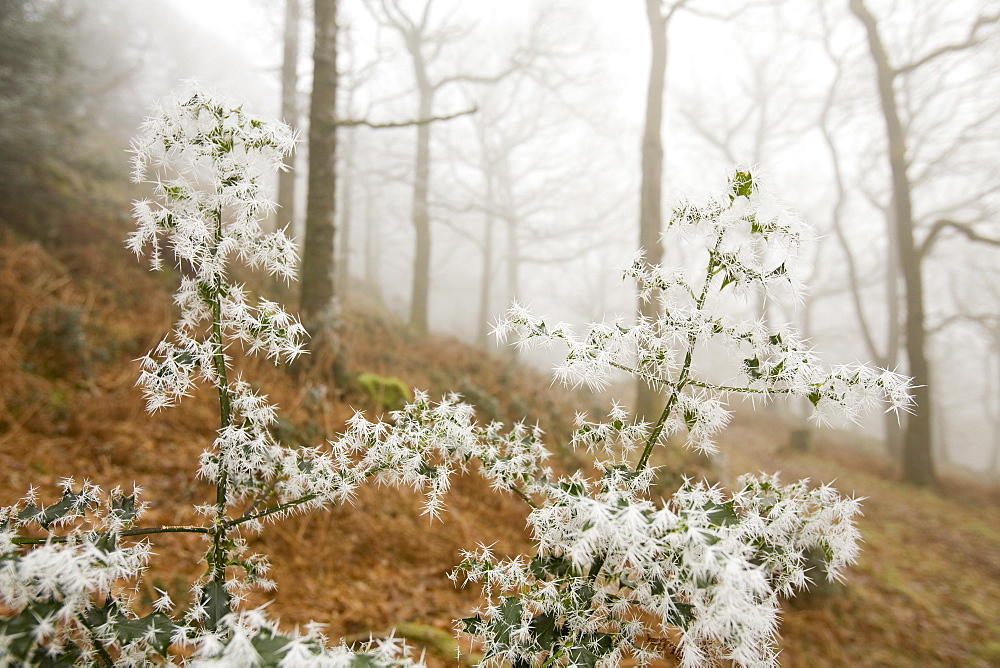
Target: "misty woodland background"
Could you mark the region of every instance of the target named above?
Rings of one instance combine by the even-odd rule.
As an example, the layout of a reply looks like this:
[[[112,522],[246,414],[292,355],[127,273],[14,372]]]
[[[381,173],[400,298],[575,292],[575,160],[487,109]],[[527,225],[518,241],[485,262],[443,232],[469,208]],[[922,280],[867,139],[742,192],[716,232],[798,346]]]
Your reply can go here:
[[[676,488],[682,469],[722,482],[761,470],[831,482],[844,493],[865,496],[864,551],[848,582],[788,603],[781,632],[785,665],[994,665],[1000,662],[1000,273],[1000,2],[771,0],[640,2],[460,2],[448,0],[254,0],[226,3],[35,0],[0,5],[0,500],[11,504],[31,483],[46,489],[65,475],[87,476],[103,486],[142,484],[162,522],[180,523],[202,490],[192,475],[194,460],[217,424],[209,402],[189,401],[176,410],[149,418],[135,387],[136,363],[173,322],[172,276],[150,274],[121,246],[131,224],[131,200],[148,194],[128,184],[128,145],[152,104],[189,78],[295,126],[303,137],[292,170],[272,185],[280,205],[272,224],[291,227],[303,255],[301,282],[290,287],[257,280],[251,287],[298,310],[315,336],[309,363],[290,372],[251,362],[253,375],[283,409],[282,442],[311,444],[340,430],[354,407],[377,413],[395,408],[396,399],[357,380],[364,373],[439,394],[458,391],[488,419],[539,421],[557,452],[578,409],[601,415],[608,397],[552,387],[543,357],[499,348],[487,337],[492,320],[515,299],[572,324],[636,313],[636,295],[619,271],[641,247],[649,259],[676,258],[659,244],[660,222],[677,198],[717,185],[734,164],[759,166],[776,194],[814,228],[808,295],[794,311],[760,299],[754,316],[798,325],[830,362],[865,360],[912,375],[921,387],[916,415],[822,428],[803,422],[804,406],[780,403],[739,412],[717,458],[702,459],[679,449],[662,457],[664,493]],[[259,548],[271,554],[280,587],[271,609],[286,622],[325,621],[330,636],[360,637],[395,626],[446,666],[452,662],[451,620],[465,615],[478,597],[445,579],[462,548],[493,535],[499,552],[525,550],[524,511],[462,479],[440,524],[420,516],[420,499],[397,491],[366,490],[355,505],[279,524]],[[197,541],[165,537],[153,569],[155,586],[180,596],[199,571]],[[658,399],[625,382],[607,392],[643,415]],[[587,467],[580,455],[563,451],[560,468]]]

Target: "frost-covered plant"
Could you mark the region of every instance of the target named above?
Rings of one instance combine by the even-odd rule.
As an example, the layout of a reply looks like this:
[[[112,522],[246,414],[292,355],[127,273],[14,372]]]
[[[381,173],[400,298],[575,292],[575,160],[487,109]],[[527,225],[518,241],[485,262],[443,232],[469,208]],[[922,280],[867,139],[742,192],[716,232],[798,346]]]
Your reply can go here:
[[[201,524],[143,527],[140,489],[104,491],[87,481],[63,480],[61,499],[46,506],[33,488],[20,503],[0,509],[0,665],[196,665],[367,666],[415,664],[402,642],[391,637],[355,649],[329,644],[315,625],[289,634],[243,602],[251,587],[271,588],[266,557],[249,552],[246,535],[290,514],[347,502],[366,480],[421,489],[431,516],[439,514],[453,474],[474,466],[496,490],[513,492],[527,502],[537,550],[531,558],[496,559],[486,547],[467,553],[453,578],[484,583],[487,603],[463,628],[482,639],[486,662],[515,665],[612,665],[629,656],[641,662],[668,651],[658,642],[675,629],[685,665],[726,656],[745,666],[772,663],[778,596],[806,585],[808,556],[822,553],[829,577],[837,577],[856,554],[858,504],[826,487],[781,484],[772,477],[744,478],[734,493],[690,481],[663,503],[649,499],[651,449],[682,430],[694,447],[713,449],[712,436],[729,418],[722,401],[729,392],[802,394],[821,411],[835,404],[851,415],[882,393],[896,410],[910,407],[907,380],[862,366],[824,372],[791,335],[721,316],[724,295],[791,282],[790,266],[798,240],[797,222],[763,201],[750,174],[738,171],[726,194],[704,207],[679,208],[669,229],[700,241],[705,270],[698,281],[636,261],[628,273],[663,306],[658,319],[596,326],[582,339],[514,307],[497,329],[502,336],[517,332],[525,340],[563,340],[570,350],[560,375],[571,382],[603,383],[616,368],[658,384],[668,396],[663,412],[653,424],[633,422],[617,404],[604,424],[580,416],[571,445],[595,452],[603,478],[553,475],[538,427],[477,424],[473,408],[451,395],[434,404],[423,392],[384,423],[356,414],[336,440],[311,448],[289,449],[271,437],[276,408],[237,374],[229,351],[234,344],[281,363],[302,354],[305,331],[279,304],[252,297],[226,275],[233,258],[287,279],[294,274],[295,251],[282,231],[265,235],[257,222],[272,206],[260,190],[261,167],[277,166],[294,141],[289,131],[191,87],[151,118],[135,148],[135,179],[152,183],[158,200],[135,203],[137,226],[127,245],[139,255],[149,250],[154,268],[161,266],[165,244],[185,271],[175,299],[181,316],[170,335],[142,360],[140,380],[150,412],[174,405],[199,385],[216,388],[221,421],[216,439],[200,458],[198,475],[215,486],[214,501],[200,507]],[[151,537],[163,533],[192,533],[204,537],[206,573],[192,585],[191,602],[181,609],[164,592],[143,615],[134,602],[152,550]],[[698,375],[696,349],[711,341],[726,341],[742,359],[737,379],[718,385]]]
[[[912,405],[909,380],[892,372],[861,366],[824,369],[793,333],[727,315],[727,306],[760,290],[770,297],[798,291],[793,265],[803,231],[799,221],[768,199],[748,171],[736,171],[725,190],[704,205],[684,204],[675,210],[666,234],[667,245],[686,249],[684,267],[651,266],[639,255],[625,274],[637,281],[642,298],[658,300],[658,316],[629,324],[621,321],[594,325],[581,337],[562,324],[550,326],[518,305],[511,308],[495,329],[501,339],[516,335],[520,344],[561,342],[569,349],[556,374],[569,384],[606,385],[615,371],[626,371],[660,389],[666,400],[661,414],[650,424],[632,421],[621,407],[614,406],[606,423],[593,423],[579,415],[571,445],[594,452],[603,477],[594,481],[579,473],[556,479],[543,470],[519,483],[532,508],[528,519],[538,551],[532,558],[497,559],[486,546],[469,553],[453,577],[483,584],[489,603],[465,622],[463,628],[483,641],[486,662],[514,665],[615,665],[628,657],[642,664],[676,647],[685,667],[730,660],[741,666],[773,665],[779,595],[788,595],[810,583],[809,557],[822,554],[827,577],[838,579],[857,553],[859,503],[825,486],[810,491],[805,481],[785,486],[775,477],[742,477],[732,493],[689,480],[666,501],[650,499],[652,449],[683,432],[687,446],[715,452],[714,435],[729,422],[725,396],[736,393],[766,398],[779,393],[807,397],[821,419],[837,409],[851,419],[866,407],[885,400],[891,410],[908,410]],[[716,383],[699,364],[699,357],[718,357],[720,347],[736,360],[731,378]]]
[[[288,127],[254,118],[240,107],[204,93],[192,85],[147,122],[134,148],[134,180],[153,184],[157,200],[135,203],[136,228],[127,245],[139,255],[150,249],[153,268],[162,266],[164,243],[185,271],[175,298],[181,316],[170,335],[141,361],[141,384],[150,413],[174,405],[200,383],[217,389],[221,425],[213,444],[201,456],[198,475],[216,486],[213,502],[197,508],[206,520],[199,525],[144,527],[138,524],[147,506],[139,500],[139,490],[105,492],[89,482],[64,481],[61,499],[48,505],[40,503],[34,489],[18,504],[0,509],[0,665],[150,665],[181,657],[190,665],[392,665],[411,662],[398,639],[374,642],[358,651],[328,645],[316,628],[284,635],[258,611],[242,609],[242,602],[251,586],[270,588],[267,558],[248,552],[245,534],[290,514],[348,500],[359,483],[372,476],[389,479],[388,467],[400,463],[400,471],[420,458],[407,450],[408,459],[392,447],[369,447],[359,463],[350,454],[378,442],[407,443],[405,433],[358,419],[336,444],[297,451],[278,444],[270,434],[276,409],[234,372],[230,346],[240,343],[248,354],[262,353],[277,362],[293,360],[303,352],[304,328],[277,303],[251,298],[243,286],[230,282],[226,268],[234,258],[287,279],[295,275],[296,251],[282,231],[264,234],[258,221],[274,207],[261,190],[262,169],[279,166],[295,141]],[[192,604],[179,611],[165,593],[145,616],[137,613],[134,598],[151,553],[150,535],[179,532],[199,534],[206,540],[205,575],[192,585]],[[396,478],[412,484],[423,478],[397,473]]]

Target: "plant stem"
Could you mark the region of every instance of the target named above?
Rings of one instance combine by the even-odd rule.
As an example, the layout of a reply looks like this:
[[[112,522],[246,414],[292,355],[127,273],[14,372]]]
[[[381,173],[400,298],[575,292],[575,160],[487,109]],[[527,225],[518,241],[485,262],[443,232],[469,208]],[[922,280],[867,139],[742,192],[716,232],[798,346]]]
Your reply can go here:
[[[224,530],[255,520],[287,510],[308,502],[318,497],[318,494],[310,494],[289,502],[268,508],[252,515],[245,515],[236,519],[225,521],[222,525]]]
[[[542,664],[542,668],[546,668],[549,666],[555,665],[555,662],[562,657],[565,652],[565,647],[560,646],[556,651],[552,652],[548,659]]]
[[[212,293],[212,330],[213,358],[219,395],[221,429],[225,430],[232,424],[232,399],[229,393],[222,327],[221,298],[223,287],[223,278],[220,270],[213,276]],[[212,580],[221,585],[225,578],[225,570],[228,559],[224,546],[229,528],[225,520],[228,488],[228,474],[222,460],[224,454],[220,452],[219,472],[217,484],[216,505],[216,518],[212,531],[214,548],[210,553],[209,563]],[[212,249],[213,256],[217,256],[223,238],[221,205],[211,212],[215,223],[215,244]]]
[[[635,472],[639,472],[646,468],[653,448],[662,432],[666,420],[669,416],[677,399],[680,390],[683,386],[682,382],[684,374],[682,373],[681,378],[670,395],[664,409],[658,419],[646,442],[644,449],[636,466]]]
[[[270,497],[274,494],[274,490],[280,479],[276,477],[268,486],[265,490],[261,492],[248,508],[241,514],[240,519],[250,517],[256,509]]]
[[[168,533],[199,533],[208,534],[212,533],[212,529],[201,526],[182,526],[169,526],[138,528],[123,531],[115,534],[119,537],[127,537]],[[73,540],[80,540],[79,536],[68,537],[64,536],[49,537],[44,538],[15,537],[10,541],[16,545],[26,545],[57,544],[67,543]]]
[[[639,370],[619,363],[614,361],[610,361],[609,364],[613,367],[628,373],[634,377],[641,378],[652,383],[658,383],[662,385],[670,385],[670,382]]]
[[[521,498],[530,506],[534,509],[538,509],[539,507],[522,489],[512,484],[508,488]]]
[[[644,449],[635,469],[637,473],[646,468],[654,446],[662,433],[666,421],[678,400],[681,393],[688,382],[694,349],[698,341],[697,332],[693,327],[688,333],[686,354],[685,358],[676,382],[671,383],[672,389],[664,409],[647,439]],[[716,259],[724,236],[720,233],[714,248],[709,255],[704,283],[696,304],[695,313],[700,314],[703,310],[712,282],[717,271],[721,266]]]
[[[740,387],[716,385],[699,381],[688,380],[687,384],[697,387],[715,390],[720,392],[748,394],[762,394],[766,395],[773,394],[795,394],[797,391],[790,388],[776,388],[770,387],[762,389],[757,389],[746,387]]]

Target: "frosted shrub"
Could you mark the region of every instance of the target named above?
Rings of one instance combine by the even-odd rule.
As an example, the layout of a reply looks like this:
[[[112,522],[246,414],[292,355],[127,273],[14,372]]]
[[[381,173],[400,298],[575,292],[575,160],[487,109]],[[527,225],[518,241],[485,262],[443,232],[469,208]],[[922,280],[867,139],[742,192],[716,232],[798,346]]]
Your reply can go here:
[[[645,662],[669,651],[665,643],[673,637],[684,666],[696,666],[728,659],[741,666],[774,665],[778,599],[809,584],[808,556],[823,554],[826,576],[836,579],[857,554],[859,504],[826,486],[810,490],[805,481],[785,486],[775,477],[742,477],[733,493],[690,480],[665,501],[650,499],[652,450],[681,434],[688,446],[714,453],[714,436],[730,420],[724,399],[734,393],[764,398],[781,393],[809,398],[820,420],[837,410],[849,418],[883,400],[895,411],[912,407],[908,378],[863,366],[824,369],[793,333],[732,317],[726,307],[761,290],[770,297],[796,294],[795,261],[802,234],[801,223],[765,197],[749,172],[736,171],[725,190],[703,205],[685,204],[675,210],[666,232],[668,248],[684,248],[685,267],[651,266],[638,256],[625,274],[637,281],[642,298],[658,300],[657,318],[598,324],[579,336],[563,325],[550,325],[515,304],[495,328],[501,338],[516,336],[520,345],[561,343],[568,351],[555,374],[570,385],[605,386],[616,371],[625,371],[661,390],[666,399],[662,412],[651,425],[633,421],[616,405],[605,423],[594,423],[579,415],[572,445],[593,452],[603,476],[592,480],[578,473],[561,479],[542,469],[513,482],[532,505],[528,520],[538,552],[530,558],[497,559],[486,546],[467,554],[454,577],[483,584],[489,602],[474,617],[464,620],[464,630],[483,639],[487,662],[515,665],[614,665],[627,658]],[[726,383],[712,382],[698,366],[699,354],[717,356],[721,346],[736,363]]]
[[[303,352],[304,327],[278,304],[251,297],[227,277],[227,265],[234,258],[283,278],[293,277],[297,260],[294,246],[282,231],[264,235],[258,221],[273,207],[261,191],[262,169],[278,167],[295,142],[288,128],[249,116],[240,108],[190,87],[147,122],[134,148],[134,179],[151,183],[158,200],[135,203],[136,230],[127,243],[138,255],[148,251],[154,268],[161,267],[164,243],[186,272],[175,297],[181,315],[172,333],[141,361],[140,381],[150,413],[174,405],[201,383],[217,389],[221,425],[213,444],[201,456],[198,475],[216,486],[215,502],[197,508],[206,519],[202,525],[143,528],[139,523],[146,507],[137,490],[104,492],[88,482],[64,481],[61,500],[41,505],[34,489],[17,505],[0,509],[0,637],[0,665],[152,665],[180,658],[192,665],[392,665],[412,663],[398,639],[374,642],[359,652],[328,645],[316,626],[303,633],[282,634],[259,610],[241,610],[241,601],[252,586],[271,588],[266,557],[248,552],[245,536],[286,515],[346,501],[365,478],[386,474],[378,465],[399,463],[404,457],[390,446],[380,450],[381,460],[354,462],[349,456],[363,444],[385,440],[400,448],[407,442],[394,430],[356,421],[339,442],[323,448],[293,450],[274,442],[269,428],[275,421],[275,407],[236,374],[228,350],[233,343],[277,361],[291,361]],[[192,586],[192,604],[180,611],[165,593],[147,615],[138,615],[133,601],[151,553],[150,536],[170,532],[194,533],[205,537],[206,574]]]
[[[720,306],[729,293],[744,297],[755,284],[770,292],[791,285],[798,222],[764,201],[750,175],[738,171],[727,192],[706,206],[679,208],[669,226],[700,251],[700,277],[635,262],[628,272],[662,308],[657,320],[596,325],[582,338],[515,307],[497,327],[500,336],[520,335],[522,342],[561,341],[570,349],[559,373],[567,382],[601,385],[617,368],[659,386],[667,397],[664,411],[652,425],[630,421],[623,408],[614,405],[606,423],[579,416],[571,445],[594,453],[603,477],[554,476],[538,428],[476,423],[473,409],[452,395],[434,403],[422,392],[384,423],[356,414],[338,439],[312,448],[289,449],[271,437],[276,409],[233,369],[232,345],[283,363],[303,353],[304,328],[278,304],[252,297],[226,275],[233,259],[288,279],[295,273],[295,250],[282,231],[264,235],[258,222],[272,207],[259,188],[263,168],[276,168],[295,142],[287,128],[250,117],[241,108],[190,87],[149,121],[135,146],[135,179],[152,184],[157,200],[135,203],[136,228],[127,245],[159,267],[166,249],[185,270],[175,297],[181,315],[171,334],[141,361],[140,381],[150,413],[175,405],[200,385],[216,388],[221,423],[215,439],[199,458],[197,474],[216,488],[213,502],[200,506],[201,524],[145,527],[140,489],[107,491],[66,478],[59,500],[45,505],[33,488],[21,502],[0,510],[0,665],[192,665],[369,666],[417,664],[397,638],[381,639],[357,649],[329,644],[314,624],[290,634],[243,601],[252,587],[272,588],[266,557],[250,552],[245,537],[288,515],[348,502],[366,480],[422,490],[427,515],[439,514],[453,474],[474,467],[498,491],[515,493],[526,502],[537,551],[531,556],[499,560],[484,545],[466,554],[452,578],[484,585],[485,605],[461,627],[481,639],[487,664],[536,665],[613,665],[628,656],[641,662],[669,651],[658,639],[673,633],[686,666],[728,657],[743,666],[772,664],[778,598],[808,584],[807,555],[822,553],[829,577],[837,577],[857,553],[856,502],[825,488],[781,484],[775,477],[744,478],[733,493],[690,480],[666,502],[649,498],[651,450],[682,431],[690,446],[708,450],[729,417],[722,400],[730,393],[806,395],[821,414],[837,406],[851,416],[881,396],[896,410],[910,407],[907,380],[863,367],[823,371],[791,334],[730,319]],[[143,615],[134,601],[152,551],[151,538],[160,533],[194,533],[205,539],[205,575],[192,585],[191,601],[182,608],[163,593]],[[731,384],[717,385],[701,377],[695,364],[700,345],[724,341],[742,362]]]

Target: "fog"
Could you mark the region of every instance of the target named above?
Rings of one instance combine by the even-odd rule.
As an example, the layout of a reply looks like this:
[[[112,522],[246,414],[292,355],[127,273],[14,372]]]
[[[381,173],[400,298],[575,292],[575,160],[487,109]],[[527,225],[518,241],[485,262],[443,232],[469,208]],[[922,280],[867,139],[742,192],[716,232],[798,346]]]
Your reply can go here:
[[[515,299],[552,320],[580,324],[609,317],[634,318],[635,288],[620,274],[638,249],[642,139],[650,62],[650,32],[643,3],[588,0],[495,2],[436,0],[426,18],[426,73],[435,87],[430,114],[449,118],[429,123],[430,330],[493,348],[488,324]],[[809,296],[797,306],[768,301],[755,316],[799,326],[828,362],[874,361],[907,372],[905,282],[893,229],[894,200],[885,117],[865,28],[844,2],[760,0],[719,3],[691,0],[664,4],[669,12],[663,122],[663,217],[681,197],[699,199],[724,183],[734,164],[755,167],[778,198],[814,228],[814,239],[804,251]],[[924,319],[934,413],[934,459],[994,476],[1000,474],[1000,279],[997,268],[1000,102],[1000,42],[996,2],[870,1],[895,78],[912,198],[913,237],[922,271]],[[334,252],[338,294],[345,299],[379,299],[402,318],[411,317],[414,275],[414,168],[418,127],[369,127],[421,120],[413,58],[392,19],[418,23],[427,1],[340,0],[338,117],[347,123],[338,130],[337,235]],[[194,79],[266,116],[281,116],[281,74],[285,3],[278,0],[182,0],[136,3],[108,0],[75,9],[74,56],[97,72],[81,103],[95,109],[90,117],[125,144],[151,106],[186,79]],[[276,219],[304,239],[312,31],[310,2],[302,2],[297,117],[285,119],[303,133],[296,163],[296,206]],[[878,417],[861,427],[879,435],[884,425]],[[545,365],[545,355],[523,358]]]

